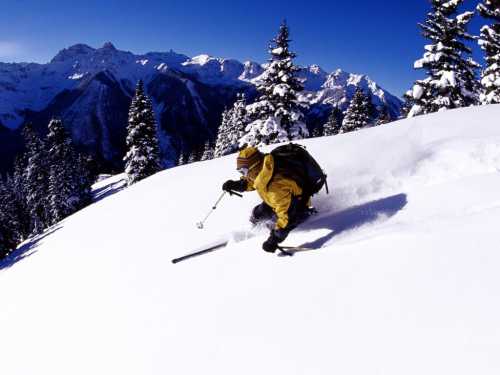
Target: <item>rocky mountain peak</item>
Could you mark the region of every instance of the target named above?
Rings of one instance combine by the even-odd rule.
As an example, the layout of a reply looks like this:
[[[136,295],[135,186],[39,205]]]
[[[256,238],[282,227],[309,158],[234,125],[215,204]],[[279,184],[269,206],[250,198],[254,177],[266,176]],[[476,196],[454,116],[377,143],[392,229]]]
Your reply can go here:
[[[76,44],[58,52],[56,56],[51,60],[51,63],[63,62],[69,60],[73,59],[77,57],[91,54],[95,52],[95,49],[85,44]]]
[[[117,50],[115,46],[109,41],[107,42],[105,42],[101,48],[101,49],[106,50],[116,51]]]

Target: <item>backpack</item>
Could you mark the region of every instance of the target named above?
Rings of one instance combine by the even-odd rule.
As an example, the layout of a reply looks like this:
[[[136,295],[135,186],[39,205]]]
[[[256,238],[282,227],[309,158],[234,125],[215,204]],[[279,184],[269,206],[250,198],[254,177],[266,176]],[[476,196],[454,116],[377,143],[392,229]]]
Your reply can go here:
[[[309,197],[320,191],[324,185],[328,194],[327,176],[313,157],[306,151],[305,147],[294,143],[290,143],[279,147],[271,151],[274,161],[274,169],[273,176],[279,174],[292,179],[303,189],[303,194]]]

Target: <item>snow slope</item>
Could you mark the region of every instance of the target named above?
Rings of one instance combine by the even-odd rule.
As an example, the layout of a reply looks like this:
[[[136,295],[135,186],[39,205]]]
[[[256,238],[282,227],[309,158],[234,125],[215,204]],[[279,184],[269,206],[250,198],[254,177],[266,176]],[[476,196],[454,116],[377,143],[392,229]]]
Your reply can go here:
[[[339,136],[312,139],[303,142],[328,172],[331,195],[320,194],[314,201],[320,213],[287,238],[286,244],[314,246],[315,250],[284,259],[259,250],[266,231],[249,231],[246,221],[251,207],[259,201],[254,193],[224,199],[201,231],[195,227],[219,196],[221,182],[234,176],[235,155],[167,170],[124,190],[119,175],[95,185],[98,202],[76,214],[31,243],[25,244],[17,251],[15,260],[3,264],[0,273],[0,366],[4,374],[255,374],[500,374],[500,257],[497,226],[500,219],[500,105],[450,111],[406,120]],[[174,265],[171,259],[227,236],[233,239],[227,248]]]

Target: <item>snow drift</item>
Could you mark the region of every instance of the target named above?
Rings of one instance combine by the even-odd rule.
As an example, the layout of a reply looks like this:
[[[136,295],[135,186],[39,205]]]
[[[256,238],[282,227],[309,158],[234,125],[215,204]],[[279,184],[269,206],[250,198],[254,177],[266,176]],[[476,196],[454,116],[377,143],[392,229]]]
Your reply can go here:
[[[500,290],[498,234],[500,215],[500,105],[462,109],[419,117],[353,133],[302,141],[328,172],[331,195],[320,194],[313,200],[320,213],[291,234],[285,244],[312,246],[315,250],[284,259],[259,250],[266,231],[249,231],[248,212],[259,200],[254,192],[242,198],[225,198],[201,231],[194,224],[205,215],[219,195],[222,181],[236,177],[234,156],[169,169],[122,191],[120,175],[96,184],[97,203],[72,216],[16,251],[14,258],[0,265],[0,357],[2,373],[9,374],[295,374],[498,374],[500,370]],[[170,259],[223,238],[232,239],[227,248],[173,266]]]

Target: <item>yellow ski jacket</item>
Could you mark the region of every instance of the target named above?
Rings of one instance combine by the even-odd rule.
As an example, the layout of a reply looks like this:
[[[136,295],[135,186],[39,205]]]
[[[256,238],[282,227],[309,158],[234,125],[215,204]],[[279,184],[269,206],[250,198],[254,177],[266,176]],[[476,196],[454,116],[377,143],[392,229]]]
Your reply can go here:
[[[247,181],[247,191],[256,190],[264,202],[273,209],[277,216],[276,229],[283,229],[287,227],[289,220],[288,211],[293,197],[297,197],[302,195],[302,188],[298,186],[294,180],[279,174],[273,176],[274,166],[274,159],[271,154],[267,154],[264,158],[261,170],[254,179],[250,176],[242,178]]]

